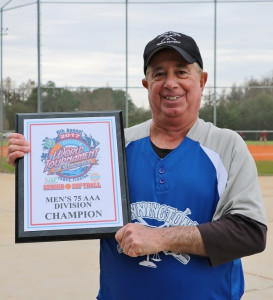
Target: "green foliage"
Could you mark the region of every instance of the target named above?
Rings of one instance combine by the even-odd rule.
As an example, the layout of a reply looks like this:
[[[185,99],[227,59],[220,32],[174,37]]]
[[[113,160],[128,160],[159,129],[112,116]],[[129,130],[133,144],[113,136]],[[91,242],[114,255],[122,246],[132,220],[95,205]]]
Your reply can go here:
[[[119,90],[114,90],[108,87],[109,88],[101,88],[91,91],[87,89],[79,88],[75,93],[78,100],[79,98],[79,111],[90,111],[113,110],[122,110],[123,112],[124,125],[126,116],[125,114],[126,110],[126,95],[125,91],[118,89]],[[144,121],[151,118],[151,111],[143,108],[138,108],[133,102],[129,94],[128,97],[128,112],[129,126],[135,125]]]
[[[254,130],[273,129],[273,89],[267,87],[272,87],[273,83],[273,76],[271,77],[266,77],[260,80],[260,81],[252,79],[247,82],[243,87],[237,87],[234,85],[228,94],[224,89],[218,99],[217,108],[217,126],[237,130]],[[207,121],[213,122],[213,106],[212,95],[210,94],[205,98],[205,103],[200,110],[199,116]]]
[[[75,95],[71,92],[69,90],[61,88],[56,88],[55,82],[49,81],[46,85],[42,90],[42,103],[43,111],[46,112],[69,112],[74,111],[77,109],[79,102]]]
[[[151,111],[143,108],[136,108],[134,111],[129,113],[129,126],[132,126],[140,123],[152,118]]]
[[[67,88],[57,88],[54,82],[48,81],[42,88],[42,112],[62,112],[85,111],[118,110],[123,110],[124,125],[125,124],[126,100],[126,92],[120,89],[116,90],[109,87],[91,90],[84,88],[78,88],[74,90],[71,90]],[[14,89],[14,83],[7,77],[5,86],[4,105],[4,111],[5,121],[4,128],[10,130],[15,130],[15,117],[16,113],[26,113],[37,112],[37,89],[32,81],[30,81],[23,85],[21,89]],[[151,113],[149,109],[139,108],[134,104],[129,94],[128,96],[128,112],[129,126],[137,124],[151,118]],[[23,93],[20,91],[28,91]]]

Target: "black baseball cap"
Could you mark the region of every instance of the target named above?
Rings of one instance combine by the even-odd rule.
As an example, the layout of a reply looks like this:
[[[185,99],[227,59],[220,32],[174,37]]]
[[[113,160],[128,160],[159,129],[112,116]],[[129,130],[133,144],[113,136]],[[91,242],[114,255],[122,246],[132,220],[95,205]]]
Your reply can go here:
[[[144,73],[145,75],[149,63],[153,55],[160,50],[168,48],[173,49],[179,53],[187,62],[191,64],[197,62],[203,70],[203,63],[201,55],[198,47],[194,39],[189,36],[180,33],[169,31],[159,35],[148,43],[145,48],[143,56],[144,60]]]

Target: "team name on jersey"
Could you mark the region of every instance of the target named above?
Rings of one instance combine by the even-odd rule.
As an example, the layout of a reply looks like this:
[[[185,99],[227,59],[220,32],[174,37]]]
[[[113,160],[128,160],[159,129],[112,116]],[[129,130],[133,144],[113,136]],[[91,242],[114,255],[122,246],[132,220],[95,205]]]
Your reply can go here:
[[[187,216],[191,214],[191,211],[188,207],[185,211],[181,211],[173,207],[163,204],[152,202],[141,202],[131,203],[131,216],[132,220],[136,220],[141,223],[146,222],[142,219],[153,219],[165,223],[161,227],[183,226],[187,226],[198,225],[198,222],[192,220]]]

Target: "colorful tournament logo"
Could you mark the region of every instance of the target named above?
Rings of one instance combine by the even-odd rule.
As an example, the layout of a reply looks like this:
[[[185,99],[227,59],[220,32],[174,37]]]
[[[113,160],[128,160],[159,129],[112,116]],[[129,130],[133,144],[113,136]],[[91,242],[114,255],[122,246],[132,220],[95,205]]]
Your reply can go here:
[[[98,148],[99,142],[95,140],[92,136],[89,136],[82,131],[84,130],[71,129],[57,130],[57,137],[53,138],[46,137],[42,142],[43,150],[41,161],[44,162],[44,168],[43,172],[49,175],[57,175],[61,180],[70,181],[80,180],[88,176],[88,172],[92,167],[94,165],[98,165],[97,155],[100,149]]]

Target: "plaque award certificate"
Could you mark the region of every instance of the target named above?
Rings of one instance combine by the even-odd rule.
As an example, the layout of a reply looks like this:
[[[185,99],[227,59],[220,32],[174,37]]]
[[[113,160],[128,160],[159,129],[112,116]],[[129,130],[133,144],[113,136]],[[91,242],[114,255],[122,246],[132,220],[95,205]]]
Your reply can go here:
[[[102,112],[22,114],[17,114],[17,131],[23,134],[30,145],[30,152],[25,155],[23,159],[19,159],[16,168],[16,242],[54,241],[63,240],[100,238],[112,237],[120,228],[130,221],[126,163],[124,145],[124,137],[121,111],[106,111]]]

